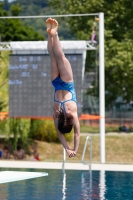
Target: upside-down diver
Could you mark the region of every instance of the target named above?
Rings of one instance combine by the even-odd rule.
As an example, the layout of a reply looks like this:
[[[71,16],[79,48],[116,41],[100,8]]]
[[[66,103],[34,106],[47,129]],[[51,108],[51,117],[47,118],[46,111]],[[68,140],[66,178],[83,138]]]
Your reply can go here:
[[[65,56],[62,50],[62,49],[58,35],[58,23],[55,19],[49,18],[46,20],[46,24],[48,36],[48,44],[47,46],[50,57],[51,72],[51,76],[52,84],[54,87],[54,97],[53,114],[54,122],[57,133],[60,140],[67,153],[70,158],[75,156],[77,152],[79,146],[80,136],[80,126],[78,118],[77,109],[76,98],[76,94],[74,86],[73,75],[71,66],[69,62]],[[64,134],[67,133],[71,132],[72,128],[73,126],[74,128],[74,148],[70,149],[65,139]]]

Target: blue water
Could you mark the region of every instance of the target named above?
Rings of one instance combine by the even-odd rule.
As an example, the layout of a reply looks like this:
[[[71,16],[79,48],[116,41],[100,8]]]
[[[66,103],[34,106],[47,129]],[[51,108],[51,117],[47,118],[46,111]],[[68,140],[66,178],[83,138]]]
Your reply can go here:
[[[114,172],[94,171],[93,170],[91,174],[89,171],[73,170],[66,170],[64,174],[61,170],[54,170],[44,169],[46,170],[39,169],[35,170],[31,169],[6,169],[1,168],[0,171],[10,170],[11,171],[21,171],[44,172],[48,172],[49,176],[38,178],[25,180],[2,184],[0,184],[0,200],[133,200],[133,172]]]

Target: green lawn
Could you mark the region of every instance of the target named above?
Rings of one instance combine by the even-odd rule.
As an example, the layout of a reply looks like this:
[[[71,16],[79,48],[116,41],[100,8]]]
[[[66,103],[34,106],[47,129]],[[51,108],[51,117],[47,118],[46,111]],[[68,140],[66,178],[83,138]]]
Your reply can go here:
[[[133,135],[128,135],[130,134],[123,135],[119,134],[119,135],[106,136],[106,162],[109,163],[133,163]],[[50,143],[42,142],[38,142],[38,148],[40,155],[41,160],[44,161],[62,161],[63,157],[63,149],[61,144]],[[100,163],[100,136],[95,134],[92,137],[92,159],[93,163]],[[85,136],[81,136],[80,142],[79,149],[77,153],[76,157],[69,159],[71,158],[66,157],[67,162],[80,162],[81,160],[83,150],[86,137]],[[88,143],[86,152],[85,157],[85,162],[89,162],[89,140]],[[70,144],[71,148],[73,146],[73,142],[71,142]]]
[[[133,135],[132,135],[128,133],[126,134],[119,133],[115,135],[110,135],[106,134],[106,139],[105,137],[106,145],[105,143],[106,151],[106,163],[133,163]],[[39,143],[38,144],[38,153],[39,151],[41,161],[62,161],[63,159],[63,148],[61,144],[59,143],[50,143],[42,141],[35,141],[29,140],[28,143],[28,148],[24,149],[26,150],[26,160],[31,160],[32,156],[32,146],[33,142]],[[92,140],[92,159],[93,163],[100,163],[100,135],[98,134],[91,134]],[[81,162],[81,159],[85,142],[87,134],[85,134],[81,133],[80,143],[78,151],[76,157],[70,159],[67,155],[66,160],[68,162]],[[89,151],[90,146],[88,140],[88,143],[85,155],[85,163],[89,162]],[[2,149],[5,143],[1,142],[0,143],[0,149]],[[72,149],[73,147],[73,141],[68,143]],[[11,153],[11,155],[13,159],[13,155]]]

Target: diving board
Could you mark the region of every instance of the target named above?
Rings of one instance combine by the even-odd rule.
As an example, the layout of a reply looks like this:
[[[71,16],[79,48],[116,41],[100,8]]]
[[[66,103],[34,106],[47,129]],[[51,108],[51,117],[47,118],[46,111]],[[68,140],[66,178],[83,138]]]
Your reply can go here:
[[[29,172],[13,171],[1,171],[0,174],[0,184],[5,183],[17,181],[28,179],[41,177],[46,176],[48,176],[48,173],[44,172]]]

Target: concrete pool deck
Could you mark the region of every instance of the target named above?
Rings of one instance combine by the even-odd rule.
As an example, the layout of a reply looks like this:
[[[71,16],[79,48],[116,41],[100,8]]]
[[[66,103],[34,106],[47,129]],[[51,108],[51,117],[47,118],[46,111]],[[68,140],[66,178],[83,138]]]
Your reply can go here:
[[[0,168],[21,168],[38,169],[62,169],[63,165],[63,163],[61,162],[47,162],[25,161],[6,161],[0,160]],[[133,165],[125,164],[92,164],[91,167],[92,170],[97,170],[114,171],[124,171],[133,172]],[[66,162],[64,166],[65,169],[68,170],[89,170],[89,166],[88,164],[76,163],[70,163]]]

